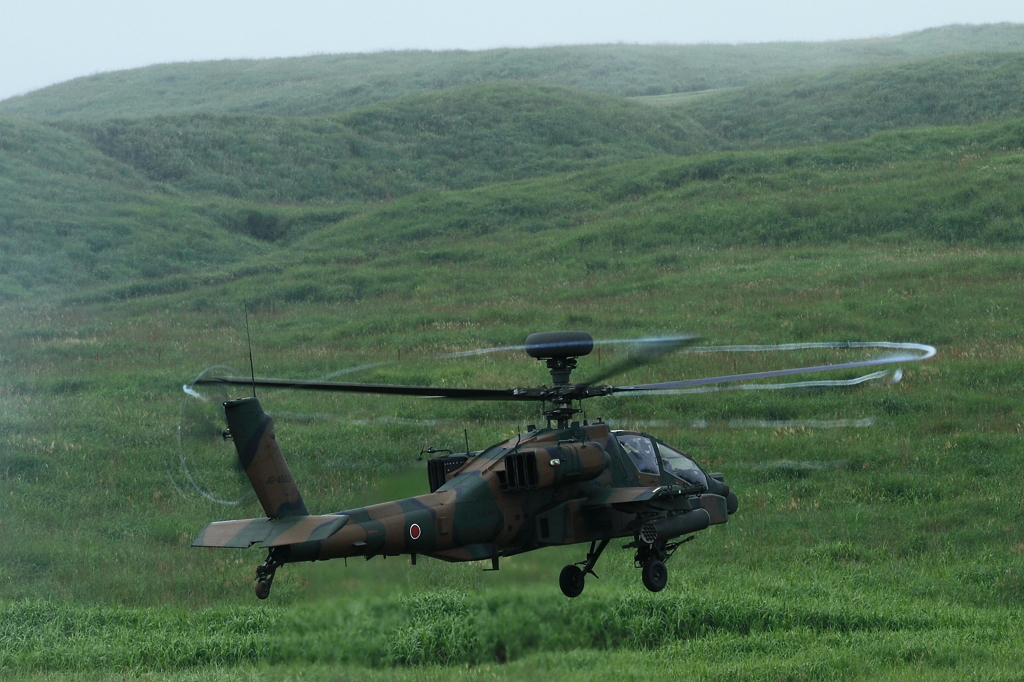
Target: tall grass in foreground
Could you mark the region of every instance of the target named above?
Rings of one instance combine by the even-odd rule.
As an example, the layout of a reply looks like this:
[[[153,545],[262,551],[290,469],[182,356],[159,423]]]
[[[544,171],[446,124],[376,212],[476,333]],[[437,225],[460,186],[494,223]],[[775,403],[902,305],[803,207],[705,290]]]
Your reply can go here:
[[[171,608],[130,609],[72,606],[57,602],[23,601],[0,603],[0,671],[154,671],[206,666],[232,666],[261,659],[265,640],[276,618],[270,612],[238,607],[189,611]]]
[[[168,607],[130,609],[60,605],[49,602],[5,602],[0,609],[0,636],[6,644],[0,652],[0,670],[9,673],[86,670],[141,673],[251,664],[286,666],[333,664],[375,668],[414,665],[473,666],[524,660],[539,654],[588,650],[607,652],[648,652],[673,658],[684,651],[699,665],[711,665],[725,654],[757,655],[766,661],[783,659],[791,648],[832,642],[838,650],[862,647],[861,664],[868,668],[888,665],[894,660],[940,667],[982,665],[993,649],[1008,646],[1022,636],[1020,625],[1009,611],[977,609],[934,600],[919,600],[838,586],[823,587],[795,573],[753,579],[726,569],[723,581],[694,590],[670,590],[657,596],[637,588],[605,587],[571,602],[556,597],[551,586],[522,591],[505,588],[474,594],[456,590],[426,591],[406,596],[331,600],[275,608],[262,605],[189,611]],[[844,653],[811,664],[840,671],[848,662]]]

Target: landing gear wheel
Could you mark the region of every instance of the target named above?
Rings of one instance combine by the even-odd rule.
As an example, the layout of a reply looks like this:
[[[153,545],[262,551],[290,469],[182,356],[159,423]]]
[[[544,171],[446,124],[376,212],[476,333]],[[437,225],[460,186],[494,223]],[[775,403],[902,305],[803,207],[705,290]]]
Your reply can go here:
[[[559,579],[559,585],[564,595],[570,598],[574,598],[578,596],[582,593],[585,586],[585,577],[583,572],[579,566],[573,565],[567,565],[562,569]]]
[[[642,580],[645,587],[652,592],[657,592],[662,590],[665,586],[667,582],[668,574],[666,566],[661,560],[655,559],[651,559],[643,565],[642,572]]]
[[[271,580],[260,580],[256,582],[255,591],[256,596],[261,600],[267,599],[269,596],[271,588]]]

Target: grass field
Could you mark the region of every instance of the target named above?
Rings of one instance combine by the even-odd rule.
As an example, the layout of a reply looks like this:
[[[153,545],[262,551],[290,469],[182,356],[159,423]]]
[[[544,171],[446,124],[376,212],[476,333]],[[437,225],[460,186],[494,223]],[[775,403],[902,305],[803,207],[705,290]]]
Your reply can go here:
[[[93,668],[97,680],[115,671],[184,679],[216,670],[227,679],[338,675],[338,664],[351,675],[404,676],[406,665],[463,665],[465,677],[607,674],[625,665],[644,675],[665,665],[689,665],[703,677],[762,679],[791,676],[960,678],[971,671],[1012,680],[1019,637],[1014,614],[1024,596],[1024,563],[1020,555],[1019,367],[1020,262],[1015,250],[850,246],[827,249],[730,249],[706,252],[673,275],[673,284],[615,296],[598,304],[576,304],[593,283],[571,282],[561,303],[510,296],[496,309],[488,292],[466,293],[456,305],[438,305],[433,293],[354,304],[299,304],[254,312],[255,350],[260,373],[310,376],[371,360],[403,358],[370,378],[507,385],[541,378],[525,359],[451,365],[423,360],[436,352],[518,340],[518,330],[585,325],[600,336],[669,329],[705,331],[713,341],[782,341],[815,327],[827,338],[910,338],[939,345],[937,360],[908,370],[903,382],[839,393],[731,394],[624,400],[591,408],[624,425],[642,425],[724,473],[741,496],[741,511],[728,526],[704,534],[672,560],[670,587],[658,596],[644,592],[626,551],[609,551],[583,598],[570,602],[559,596],[554,577],[579,551],[559,549],[508,559],[496,575],[468,566],[397,560],[294,566],[282,570],[271,605],[255,604],[249,583],[259,552],[189,550],[190,536],[208,520],[259,514],[252,505],[226,508],[174,492],[173,437],[181,383],[215,360],[244,366],[244,330],[237,310],[191,311],[185,294],[129,304],[94,304],[58,315],[23,315],[5,337],[5,399],[7,514],[0,527],[8,558],[4,586],[10,631],[5,670],[20,677]],[[323,511],[425,490],[425,476],[413,459],[423,445],[456,446],[466,425],[473,448],[507,435],[531,416],[493,406],[435,406],[416,401],[315,399],[269,394],[262,397],[270,410],[322,415],[313,421],[284,418],[279,435],[311,509]],[[674,377],[715,370],[714,361],[683,356],[649,371],[653,376]],[[875,427],[820,429],[796,421],[870,418]],[[379,417],[442,418],[439,426],[375,424]],[[795,425],[743,429],[736,421],[793,420]],[[404,330],[371,331],[389,318],[407,321]],[[760,367],[768,359],[738,359]]]
[[[0,119],[0,678],[14,680],[648,679],[667,674],[713,680],[1017,680],[1023,667],[1024,520],[1020,434],[1024,426],[1024,259],[1024,121],[1005,112],[1017,86],[996,77],[976,81],[979,120],[963,109],[945,121],[911,117],[881,135],[845,134],[888,115],[876,106],[825,144],[795,92],[852,91],[917,79],[935,83],[970,66],[998,75],[1020,54],[934,58],[940,54],[1009,50],[1019,26],[950,29],[846,48],[900,52],[881,69],[763,80],[658,106],[544,85],[479,83],[463,89],[413,94],[334,116],[302,117],[194,109],[168,116],[46,120]],[[485,387],[533,386],[549,379],[542,365],[514,353],[439,360],[451,351],[518,344],[532,331],[585,329],[600,339],[694,332],[707,344],[842,340],[916,341],[938,347],[935,359],[905,366],[903,377],[849,388],[629,397],[590,401],[586,417],[651,432],[724,475],[741,500],[738,514],[678,550],[664,592],[646,592],[628,550],[609,547],[582,597],[568,601],[557,588],[558,570],[586,554],[582,545],[504,558],[497,573],[478,565],[397,559],[289,565],[279,571],[271,600],[257,603],[251,586],[260,551],[192,549],[190,541],[207,522],[262,513],[232,468],[230,449],[183,472],[177,446],[181,413],[192,409],[180,387],[213,364],[247,370],[246,309],[256,374],[309,379],[372,364],[344,377],[362,381]],[[482,448],[539,420],[533,407],[395,398],[305,395],[269,390],[260,393],[310,510],[327,512],[427,491],[423,447]],[[853,354],[678,354],[619,378],[629,384],[852,358]],[[741,114],[757,88],[784,103],[732,139],[693,112],[732,101]],[[795,122],[782,149],[759,149],[772,122]],[[580,361],[583,376],[618,358],[611,348]],[[804,104],[842,108],[839,97]],[[196,65],[196,75],[230,65]]]

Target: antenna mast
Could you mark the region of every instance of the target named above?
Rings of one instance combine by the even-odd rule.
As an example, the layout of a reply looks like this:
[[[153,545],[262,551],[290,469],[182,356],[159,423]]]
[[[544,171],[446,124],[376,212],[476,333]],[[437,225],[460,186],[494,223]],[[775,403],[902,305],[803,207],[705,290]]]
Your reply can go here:
[[[249,325],[247,302],[245,302],[244,307],[246,330],[248,350],[253,397],[256,398],[256,391],[254,371],[254,366]]]

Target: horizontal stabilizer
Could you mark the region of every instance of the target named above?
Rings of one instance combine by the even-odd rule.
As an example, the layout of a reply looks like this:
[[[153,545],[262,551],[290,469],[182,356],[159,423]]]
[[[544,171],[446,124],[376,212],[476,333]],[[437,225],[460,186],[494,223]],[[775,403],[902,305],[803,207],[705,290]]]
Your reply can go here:
[[[325,540],[342,528],[350,520],[348,515],[307,515],[274,519],[263,518],[234,520],[210,523],[192,542],[192,546],[201,547],[213,547],[246,548],[256,543],[262,543],[260,547],[272,547]]]

